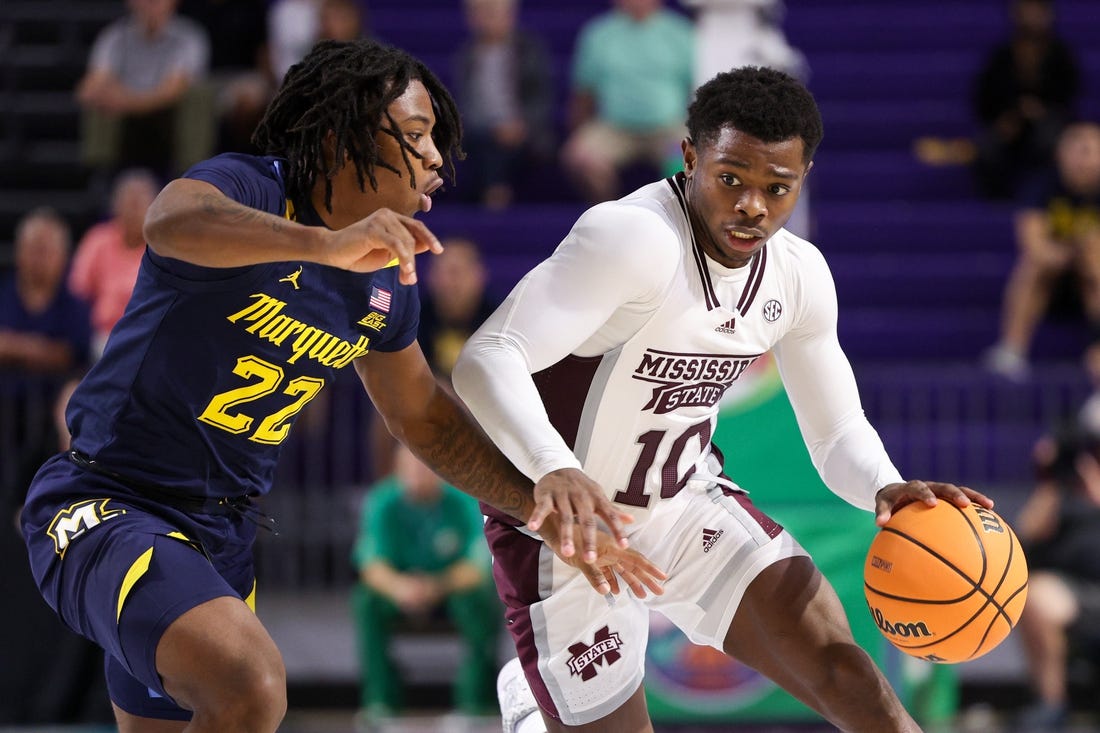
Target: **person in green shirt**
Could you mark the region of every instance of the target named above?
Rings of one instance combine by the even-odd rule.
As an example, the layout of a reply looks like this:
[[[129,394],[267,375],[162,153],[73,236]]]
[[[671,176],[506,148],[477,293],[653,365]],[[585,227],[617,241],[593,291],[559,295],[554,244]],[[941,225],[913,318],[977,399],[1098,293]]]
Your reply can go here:
[[[689,18],[664,6],[663,0],[613,0],[612,9],[589,20],[578,32],[571,68],[568,122],[571,131],[562,147],[562,165],[588,203],[593,204],[620,197],[620,172],[634,164],[648,164],[667,176],[682,169],[680,144],[686,134],[684,111],[690,101],[695,87],[695,30]]]
[[[395,626],[405,618],[417,623],[436,623],[446,615],[463,640],[464,658],[454,684],[454,703],[460,712],[471,715],[497,714],[496,679],[499,634],[503,626],[503,614],[493,586],[489,556],[482,532],[482,517],[476,500],[443,481],[405,447],[397,445],[393,473],[370,488],[363,503],[359,532],[351,556],[359,577],[352,598],[361,669],[361,704],[368,719],[398,714],[402,707],[402,682],[390,652]]]

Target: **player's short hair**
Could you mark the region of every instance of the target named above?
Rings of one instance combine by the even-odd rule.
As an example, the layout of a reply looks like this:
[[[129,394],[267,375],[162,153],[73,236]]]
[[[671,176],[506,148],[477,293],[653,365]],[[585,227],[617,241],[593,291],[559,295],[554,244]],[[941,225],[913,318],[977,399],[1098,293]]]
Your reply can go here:
[[[443,176],[454,181],[454,161],[465,157],[461,150],[461,122],[453,97],[425,64],[402,50],[365,39],[343,42],[327,40],[317,43],[302,61],[291,67],[251,138],[253,143],[262,153],[284,157],[287,162],[287,194],[293,201],[307,201],[319,175],[325,178],[325,207],[331,212],[332,180],[346,157],[355,166],[360,187],[364,190],[367,180],[377,190],[376,167],[381,167],[402,175],[401,171],[380,158],[375,136],[380,132],[391,135],[400,144],[411,188],[416,186],[413,158],[422,158],[407,142],[386,110],[391,103],[404,94],[411,80],[422,81],[430,96],[437,122],[431,135],[444,161]],[[323,141],[330,132],[334,135],[334,158],[326,163]]]
[[[694,100],[688,108],[687,128],[691,140],[697,145],[708,145],[715,141],[723,127],[732,127],[768,143],[774,143],[798,137],[803,141],[805,162],[810,161],[823,136],[823,130],[820,112],[812,95],[801,82],[786,73],[769,68],[747,66],[719,74],[698,88]]]

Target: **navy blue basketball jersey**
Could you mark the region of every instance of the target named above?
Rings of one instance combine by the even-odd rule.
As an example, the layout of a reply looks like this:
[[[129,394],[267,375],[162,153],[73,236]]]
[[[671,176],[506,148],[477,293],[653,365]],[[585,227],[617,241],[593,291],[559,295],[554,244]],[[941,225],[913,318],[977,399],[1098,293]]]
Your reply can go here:
[[[279,451],[297,415],[341,370],[371,350],[398,351],[414,342],[420,313],[416,288],[399,284],[397,266],[362,275],[309,262],[283,262],[234,268],[208,268],[164,257],[147,249],[129,305],[112,333],[104,353],[73,395],[66,416],[75,449],[96,460],[102,467],[136,481],[196,496],[228,497],[269,491]],[[195,165],[184,177],[206,181],[243,205],[280,215],[294,211],[286,199],[280,159],[228,154]],[[322,225],[321,218],[306,204],[294,217],[303,224]]]

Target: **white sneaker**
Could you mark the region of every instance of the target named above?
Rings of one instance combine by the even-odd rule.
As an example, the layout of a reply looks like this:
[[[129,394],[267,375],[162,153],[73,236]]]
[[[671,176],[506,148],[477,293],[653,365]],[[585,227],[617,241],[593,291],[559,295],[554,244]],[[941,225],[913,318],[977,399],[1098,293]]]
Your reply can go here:
[[[538,705],[527,681],[518,657],[510,660],[502,667],[497,680],[497,689],[501,712],[503,733],[518,733],[520,724],[533,712],[538,712]]]

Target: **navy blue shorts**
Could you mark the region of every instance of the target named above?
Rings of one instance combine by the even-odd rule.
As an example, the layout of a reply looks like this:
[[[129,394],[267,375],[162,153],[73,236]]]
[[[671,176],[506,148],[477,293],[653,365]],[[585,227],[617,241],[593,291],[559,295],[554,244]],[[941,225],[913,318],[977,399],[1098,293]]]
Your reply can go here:
[[[156,647],[165,629],[184,612],[216,597],[231,596],[248,600],[251,606],[255,580],[251,549],[256,530],[254,523],[240,516],[188,513],[149,500],[110,478],[79,468],[64,453],[49,460],[39,471],[30,488],[21,519],[33,575],[44,598],[68,627],[104,648],[108,688],[113,703],[135,716],[188,721],[192,714],[175,703],[165,692],[155,664]]]

